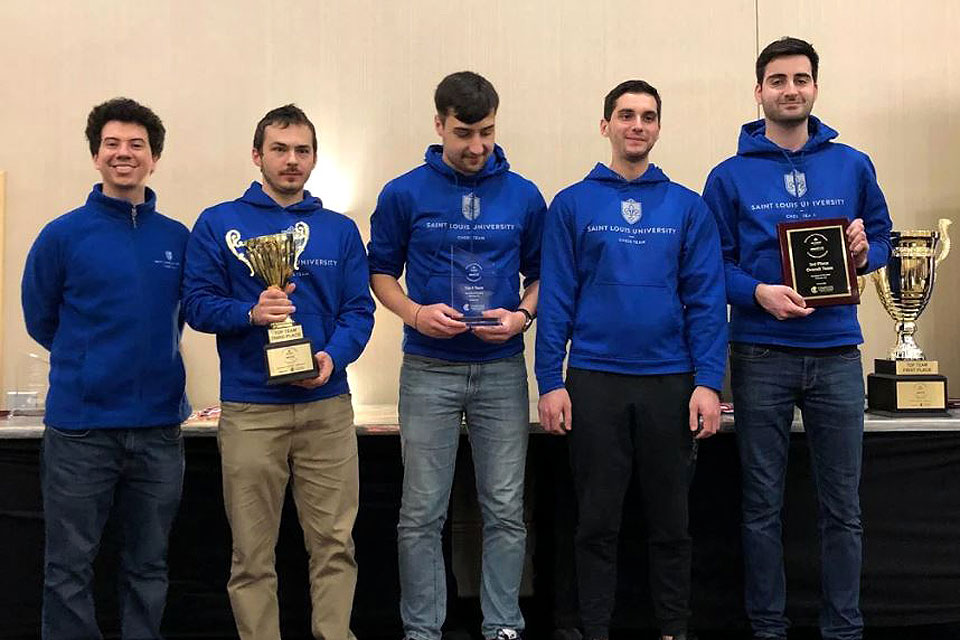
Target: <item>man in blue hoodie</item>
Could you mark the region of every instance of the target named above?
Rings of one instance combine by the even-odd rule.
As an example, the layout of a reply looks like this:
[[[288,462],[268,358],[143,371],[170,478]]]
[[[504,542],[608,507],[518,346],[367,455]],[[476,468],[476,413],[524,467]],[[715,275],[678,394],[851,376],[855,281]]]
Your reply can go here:
[[[656,89],[642,80],[629,80],[615,87],[606,97],[599,131],[611,141],[612,159],[609,167],[598,163],[584,180],[561,191],[552,202],[545,227],[536,358],[540,420],[547,432],[570,435],[570,453],[579,517],[575,541],[581,619],[588,640],[607,639],[615,595],[617,544],[624,499],[634,469],[640,480],[649,538],[650,588],[662,639],[685,640],[689,616],[691,540],[688,531],[688,494],[696,453],[696,440],[714,434],[719,426],[719,390],[722,385],[727,334],[720,245],[713,216],[697,194],[669,180],[647,157],[660,135],[661,99]],[[562,367],[569,340],[570,352],[565,386]]]
[[[793,408],[799,406],[809,443],[818,496],[822,570],[821,634],[825,640],[859,640],[862,636],[859,590],[862,549],[859,499],[864,393],[859,348],[862,338],[855,305],[808,308],[798,293],[782,283],[777,223],[840,216],[850,220],[846,235],[858,273],[864,274],[885,265],[890,255],[890,217],[871,162],[865,154],[833,141],[839,134],[810,114],[817,95],[818,55],[809,43],[790,37],[770,43],[757,58],[755,96],[765,118],[743,125],[737,155],[716,166],[707,180],[703,196],[716,215],[722,239],[727,293],[731,309],[731,372],[742,473],[743,545],[745,557],[745,605],[756,638],[785,639],[788,626],[780,520]]]
[[[317,163],[316,128],[299,107],[288,105],[269,111],[256,126],[251,157],[262,173],[263,184],[254,182],[239,199],[208,208],[199,217],[189,240],[184,281],[184,305],[187,322],[197,330],[216,334],[220,358],[222,411],[219,428],[225,506],[233,537],[233,557],[228,590],[240,639],[281,640],[274,552],[287,483],[291,482],[308,554],[312,604],[312,631],[315,637],[336,640],[353,638],[349,624],[356,578],[352,530],[357,513],[359,488],[357,442],[345,367],[359,357],[372,332],[374,303],[369,293],[367,260],[357,227],[351,219],[327,209],[303,187]],[[292,316],[313,344],[319,375],[300,382],[268,386],[264,352],[267,326]],[[293,232],[298,250],[292,280],[284,290],[265,286],[255,275],[244,242],[252,238],[288,231]]]
[[[168,536],[180,501],[184,463],[180,424],[190,412],[184,392],[184,369],[179,350],[181,332],[180,289],[187,228],[156,211],[156,194],[146,186],[162,153],[165,134],[163,123],[151,110],[130,99],[117,98],[96,106],[88,116],[86,135],[95,166],[102,178],[82,206],[46,224],[28,254],[22,282],[22,304],[28,334],[50,352],[50,385],[44,419],[41,474],[45,522],[45,557],[41,636],[46,640],[100,638],[92,591],[93,565],[107,517],[114,508],[122,531],[119,585],[121,633],[124,638],[160,638],[160,625],[166,599]]]
[[[510,170],[502,149],[494,143],[498,94],[487,80],[472,72],[458,72],[444,78],[435,91],[435,128],[443,144],[428,147],[424,164],[384,186],[371,219],[370,265],[372,289],[380,301],[404,321],[403,361],[400,378],[399,416],[404,468],[403,493],[398,528],[402,619],[407,639],[438,640],[447,609],[441,531],[447,511],[462,420],[466,417],[483,522],[483,546],[481,600],[484,638],[516,639],[524,625],[518,602],[525,550],[523,511],[524,468],[529,424],[529,409],[522,334],[531,325],[537,306],[541,231],[545,204],[536,186]],[[464,322],[479,289],[484,317],[496,324],[484,326]],[[397,281],[406,268],[406,293]],[[524,293],[520,296],[520,274],[524,276]]]

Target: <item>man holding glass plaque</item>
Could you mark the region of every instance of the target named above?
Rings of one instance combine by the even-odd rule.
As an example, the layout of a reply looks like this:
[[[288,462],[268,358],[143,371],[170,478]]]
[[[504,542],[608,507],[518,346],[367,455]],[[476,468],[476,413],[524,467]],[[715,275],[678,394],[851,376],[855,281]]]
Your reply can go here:
[[[871,162],[865,154],[832,140],[839,134],[810,114],[817,95],[818,55],[807,41],[786,37],[767,46],[757,58],[755,96],[765,118],[742,126],[738,154],[717,166],[707,179],[703,196],[716,215],[722,238],[728,299],[731,306],[731,370],[738,444],[742,469],[743,544],[745,557],[745,605],[756,638],[783,639],[787,636],[781,518],[790,429],[795,405],[800,407],[809,444],[819,503],[822,571],[821,633],[825,640],[859,640],[863,625],[859,605],[862,535],[858,492],[861,466],[864,391],[859,346],[862,340],[855,304],[813,307],[795,290],[783,284],[778,224],[845,218],[847,248],[822,246],[817,251],[846,251],[860,275],[884,266],[890,255],[890,217]]]
[[[523,511],[524,470],[529,422],[528,394],[521,333],[529,328],[537,311],[541,227],[546,204],[535,185],[510,171],[503,150],[495,144],[496,91],[486,79],[469,71],[446,76],[435,91],[435,128],[443,144],[428,147],[424,164],[386,184],[371,218],[370,264],[372,289],[379,300],[405,322],[399,412],[404,469],[403,494],[398,528],[402,618],[406,637],[415,640],[439,640],[446,611],[445,575],[441,547],[441,531],[447,511],[462,420],[466,417],[483,520],[483,547],[481,601],[484,638],[517,638],[524,624],[517,600],[525,553]],[[406,293],[397,281],[406,269]],[[524,293],[520,296],[520,274],[524,276]]]
[[[374,304],[368,290],[368,270],[364,248],[354,221],[330,210],[303,188],[316,164],[317,142],[314,126],[300,108],[288,104],[268,112],[255,127],[252,155],[263,176],[262,184],[254,182],[239,199],[212,207],[201,213],[188,243],[183,302],[188,323],[195,329],[216,334],[221,366],[222,411],[219,428],[225,506],[233,537],[233,557],[228,590],[240,639],[280,640],[274,552],[286,487],[290,479],[310,561],[313,635],[332,640],[353,638],[349,626],[356,576],[352,536],[359,491],[357,442],[345,367],[358,358],[372,333]],[[287,350],[294,363],[305,344],[312,344],[318,374],[283,385],[286,374],[276,375],[274,334],[302,334]]]
[[[540,422],[549,433],[568,434],[578,513],[575,549],[581,618],[587,640],[608,639],[617,581],[618,537],[626,492],[634,473],[639,478],[648,533],[650,590],[662,640],[686,640],[690,615],[691,543],[688,527],[688,496],[699,439],[713,435],[719,426],[719,391],[722,385],[727,334],[720,245],[712,214],[697,194],[671,181],[648,157],[660,133],[661,100],[656,88],[641,80],[629,80],[612,89],[606,97],[599,132],[611,142],[611,165],[597,164],[585,179],[561,191],[552,202],[544,230],[541,308],[536,347],[536,372],[540,393]],[[570,344],[566,381],[562,368]]]

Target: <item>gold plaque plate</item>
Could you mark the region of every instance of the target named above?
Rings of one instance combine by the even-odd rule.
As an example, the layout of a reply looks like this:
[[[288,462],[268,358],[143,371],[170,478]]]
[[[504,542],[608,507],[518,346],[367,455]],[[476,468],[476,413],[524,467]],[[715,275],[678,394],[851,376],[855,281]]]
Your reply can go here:
[[[303,332],[302,325],[295,323],[277,323],[270,326],[267,331],[268,337],[268,341],[272,344],[301,339],[304,337]]]
[[[896,375],[918,375],[939,374],[938,361],[928,360],[898,360],[896,363]]]
[[[941,381],[898,381],[896,385],[897,409],[945,409],[946,405],[945,390],[945,384]]]
[[[269,346],[265,349],[266,354],[268,373],[271,378],[313,370],[315,366],[315,362],[310,343],[305,342],[301,344]]]

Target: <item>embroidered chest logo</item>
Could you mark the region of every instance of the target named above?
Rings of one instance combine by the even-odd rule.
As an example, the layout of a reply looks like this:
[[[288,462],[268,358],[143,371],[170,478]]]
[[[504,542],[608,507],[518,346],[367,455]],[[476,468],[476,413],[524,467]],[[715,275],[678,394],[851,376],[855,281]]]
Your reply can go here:
[[[167,269],[176,269],[180,267],[180,261],[174,259],[174,253],[170,250],[165,250],[163,254],[163,259],[155,259],[153,263]]]
[[[785,188],[790,195],[797,198],[803,197],[807,191],[806,178],[804,173],[799,171],[794,170],[783,175]]]
[[[281,233],[292,233],[294,246],[293,270],[296,271],[299,267],[299,260],[307,245],[310,235],[309,225],[302,220]],[[240,230],[232,229],[225,234],[225,241],[228,248],[235,257],[246,266],[252,278],[255,274],[254,268],[246,254],[246,247],[245,242],[241,237]]]
[[[468,220],[472,221],[477,219],[480,215],[480,198],[473,193],[462,196],[462,204],[461,208],[463,216]]]
[[[630,199],[621,202],[621,213],[626,222],[632,225],[639,221],[642,216],[642,206],[640,202],[632,199]]]

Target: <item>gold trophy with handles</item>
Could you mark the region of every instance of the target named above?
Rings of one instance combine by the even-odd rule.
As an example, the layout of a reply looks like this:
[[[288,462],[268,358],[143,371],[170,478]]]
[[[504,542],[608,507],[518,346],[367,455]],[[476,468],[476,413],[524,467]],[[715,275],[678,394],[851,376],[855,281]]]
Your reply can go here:
[[[275,385],[313,378],[318,375],[318,367],[310,339],[304,336],[302,326],[289,317],[283,321],[270,324],[267,330],[268,342],[264,347],[268,385]],[[250,238],[245,241],[245,261],[258,278],[269,287],[275,287],[281,290],[288,284],[295,270],[298,254],[298,243],[294,231]]]
[[[952,222],[948,219],[939,219],[938,230],[908,230],[891,232],[892,254],[887,265],[871,275],[883,306],[896,323],[897,344],[890,351],[888,359],[875,359],[875,373],[868,375],[868,411],[884,415],[946,415],[947,378],[939,373],[938,361],[927,359],[915,340],[916,322],[932,296],[937,267],[948,255],[950,248],[948,229]]]

